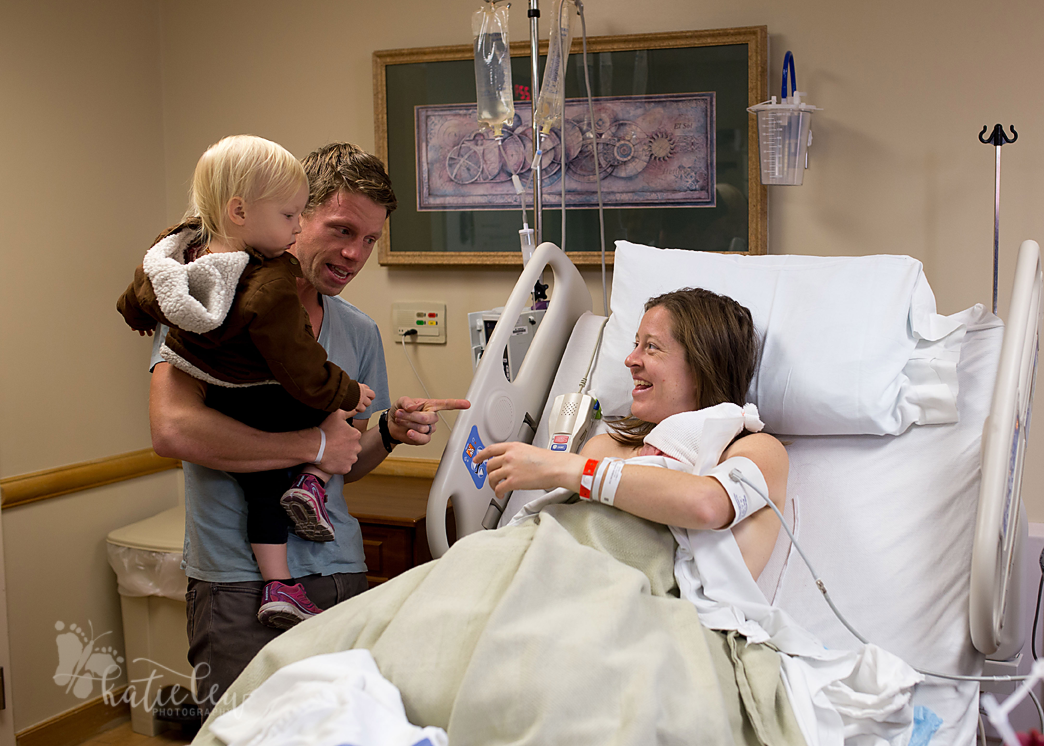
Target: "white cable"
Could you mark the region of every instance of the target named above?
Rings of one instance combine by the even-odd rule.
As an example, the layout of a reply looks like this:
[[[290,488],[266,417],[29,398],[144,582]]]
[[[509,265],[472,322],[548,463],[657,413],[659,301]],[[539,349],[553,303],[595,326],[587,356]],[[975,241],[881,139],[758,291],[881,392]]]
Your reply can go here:
[[[601,324],[598,336],[585,374],[580,381],[578,393],[583,394],[596,361],[597,356],[600,349],[600,344],[608,318],[604,318]]]
[[[1031,689],[1027,689],[1027,694],[1031,699],[1035,705],[1041,725],[1041,730],[1044,731],[1044,709],[1042,706],[1040,701]]]
[[[598,205],[601,255],[601,270],[603,297],[603,316],[609,316],[606,273],[605,244],[604,211],[598,155],[597,141],[594,130],[594,120],[593,101],[589,76],[587,53],[587,41],[586,24],[582,0],[575,0],[581,20],[584,77],[586,87],[592,138],[592,145]]]
[[[817,587],[823,595],[829,606],[835,615],[852,635],[864,644],[871,644],[847,620],[833,602],[828,593],[825,584],[813,568],[793,534],[787,525],[782,514],[774,502],[755,485],[748,480],[737,470],[733,469],[729,475],[732,480],[743,484],[745,488],[749,487],[759,494],[775,512],[788,536],[812,575]],[[916,671],[927,676],[963,681],[996,682],[1004,682],[1023,681],[1031,677],[1029,675],[1001,676],[969,676],[939,673],[911,666]]]
[[[426,396],[430,400],[432,398],[422,380],[419,374],[414,366],[406,349],[406,336],[413,336],[402,333],[400,337],[404,354],[410,366],[414,373],[417,380],[420,384]],[[450,425],[445,421],[440,412],[436,412],[439,419],[446,427],[448,432],[452,432]]]

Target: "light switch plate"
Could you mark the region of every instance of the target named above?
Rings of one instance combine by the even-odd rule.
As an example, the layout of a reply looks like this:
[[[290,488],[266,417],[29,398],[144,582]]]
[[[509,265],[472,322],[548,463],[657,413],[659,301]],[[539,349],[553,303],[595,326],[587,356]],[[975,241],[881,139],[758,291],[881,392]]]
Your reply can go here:
[[[398,342],[407,330],[415,330],[417,334],[411,334],[405,337],[406,343],[437,344],[446,344],[446,308],[445,303],[419,302],[397,302],[392,304],[392,321]]]

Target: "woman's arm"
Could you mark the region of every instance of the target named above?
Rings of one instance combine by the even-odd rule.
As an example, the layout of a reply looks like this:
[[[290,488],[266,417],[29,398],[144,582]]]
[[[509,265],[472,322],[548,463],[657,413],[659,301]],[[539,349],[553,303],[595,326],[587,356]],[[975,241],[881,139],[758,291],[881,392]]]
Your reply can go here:
[[[206,406],[204,384],[166,363],[159,363],[153,371],[150,386],[150,423],[154,450],[161,456],[177,458],[213,469],[236,472],[250,472],[289,467],[312,461],[317,454],[321,440],[318,428],[285,433],[269,433],[254,429]],[[338,411],[330,415],[321,426],[328,438],[321,468],[330,473],[347,473],[358,458],[360,433],[344,419],[346,413]]]
[[[651,466],[625,465],[613,504],[618,508],[655,522],[691,529],[720,529],[729,525],[735,517],[735,511],[722,484],[712,477],[703,477]],[[610,452],[612,447],[596,438],[582,454],[560,454],[519,443],[506,443],[490,446],[477,455],[476,462],[487,461],[489,479],[499,497],[518,489],[551,489],[562,486],[578,492],[584,468],[589,456]],[[744,456],[754,462],[762,472],[769,487],[769,497],[780,506],[785,496],[787,461],[785,449],[775,438],[767,435],[751,435],[738,441],[725,453],[725,457]]]

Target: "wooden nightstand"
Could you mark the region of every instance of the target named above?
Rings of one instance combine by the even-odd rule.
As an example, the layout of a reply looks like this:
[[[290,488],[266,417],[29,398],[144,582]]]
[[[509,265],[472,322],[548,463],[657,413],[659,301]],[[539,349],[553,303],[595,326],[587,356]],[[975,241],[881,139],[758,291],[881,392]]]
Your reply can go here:
[[[357,482],[345,484],[344,495],[350,512],[359,521],[362,533],[370,588],[431,559],[426,533],[426,506],[432,478],[373,475],[369,474]]]

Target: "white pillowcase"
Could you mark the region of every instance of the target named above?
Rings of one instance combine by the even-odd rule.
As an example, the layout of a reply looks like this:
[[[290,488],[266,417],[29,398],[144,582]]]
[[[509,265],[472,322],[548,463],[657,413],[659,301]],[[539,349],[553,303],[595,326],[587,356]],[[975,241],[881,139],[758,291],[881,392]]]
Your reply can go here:
[[[590,386],[607,416],[624,416],[630,412],[632,380],[623,360],[631,350],[647,299],[682,287],[702,287],[733,298],[750,310],[763,343],[761,363],[748,398],[757,405],[769,432],[795,435],[900,434],[914,424],[937,424],[957,422],[957,364],[965,328],[958,318],[937,315],[934,296],[924,276],[921,263],[907,256],[883,255],[862,257],[742,256],[656,248],[617,241],[610,316]]]

